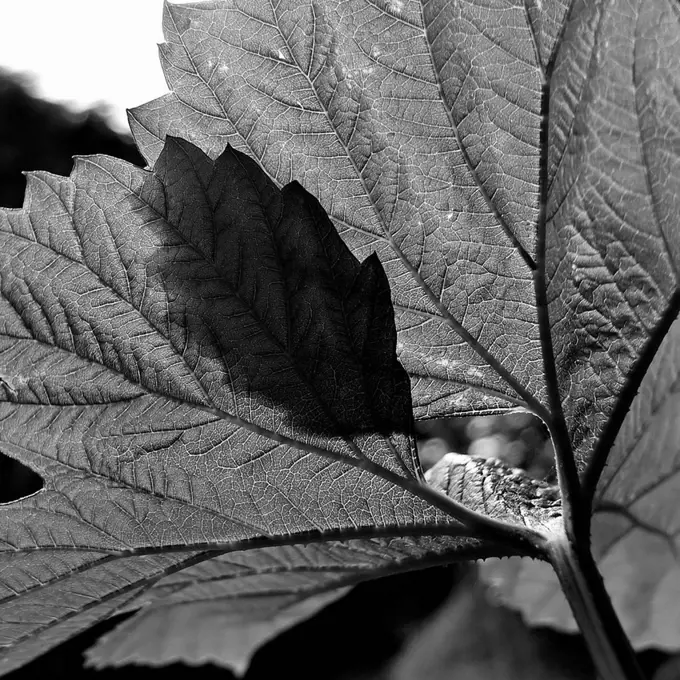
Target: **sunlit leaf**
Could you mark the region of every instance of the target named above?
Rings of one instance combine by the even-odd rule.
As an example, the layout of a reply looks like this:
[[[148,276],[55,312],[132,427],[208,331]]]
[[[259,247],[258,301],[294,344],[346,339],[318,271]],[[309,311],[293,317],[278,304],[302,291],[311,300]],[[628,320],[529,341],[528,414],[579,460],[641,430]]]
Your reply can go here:
[[[538,198],[541,75],[536,65],[534,38],[523,8],[491,10],[465,3],[375,2],[293,2],[271,4],[263,2],[214,2],[186,5],[166,4],[161,59],[172,94],[131,111],[130,124],[143,154],[153,163],[166,133],[187,137],[214,157],[228,142],[257,159],[280,185],[295,179],[317,196],[351,249],[361,259],[377,251],[390,280],[399,333],[398,356],[412,378],[414,406],[417,417],[499,408],[524,398],[515,390],[519,384],[531,395],[543,395],[543,376],[533,286]],[[498,370],[515,381],[499,379]]]
[[[24,209],[0,211],[0,449],[41,475],[42,490],[4,507],[0,527],[0,617],[7,670],[99,619],[136,605],[144,608],[122,630],[137,626],[152,640],[161,607],[174,623],[215,617],[214,602],[172,601],[172,578],[187,595],[194,562],[223,567],[244,550],[246,571],[218,577],[213,595],[251,581],[258,604],[247,624],[251,641],[238,654],[227,646],[222,661],[242,668],[254,644],[314,608],[303,600],[394,569],[411,556],[410,568],[453,559],[533,552],[520,540],[505,545],[504,538],[557,532],[561,521],[554,490],[497,466],[449,458],[431,487],[424,485],[413,438],[413,412],[419,418],[520,408],[539,414],[554,435],[561,472],[574,461],[588,495],[597,488],[594,540],[604,571],[644,546],[648,555],[674,553],[674,452],[654,448],[655,466],[630,433],[661,429],[652,412],[623,420],[657,347],[680,307],[677,278],[679,197],[678,8],[671,0],[536,2],[417,0],[229,1],[165,7],[161,60],[172,93],[130,112],[131,125],[149,171],[103,156],[80,158],[68,180],[43,173],[30,174]],[[98,664],[143,658],[114,632],[92,657]],[[342,577],[327,565],[295,589],[297,564],[308,564],[319,549],[340,560]],[[284,564],[275,593],[258,565],[265,555]],[[670,400],[675,391],[644,382],[649,404]],[[233,628],[244,601],[234,598],[219,619]],[[155,662],[168,660],[167,642],[156,638]],[[214,658],[214,640],[193,659]],[[671,374],[675,359],[649,375]]]
[[[545,536],[559,534],[562,528],[561,500],[558,487],[529,477],[523,470],[512,468],[495,459],[481,459],[462,454],[448,453],[425,474],[429,484],[465,506],[485,515],[510,523],[521,524],[538,531]]]

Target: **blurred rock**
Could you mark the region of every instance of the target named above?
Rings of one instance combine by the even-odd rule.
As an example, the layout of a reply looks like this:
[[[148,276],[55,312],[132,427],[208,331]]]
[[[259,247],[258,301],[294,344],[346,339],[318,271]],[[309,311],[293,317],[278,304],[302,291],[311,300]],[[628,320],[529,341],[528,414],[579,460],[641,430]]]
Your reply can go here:
[[[439,437],[436,437],[425,440],[418,441],[418,454],[424,471],[426,471],[436,464],[444,455],[451,450],[447,441]]]
[[[509,442],[508,438],[503,434],[493,434],[493,435],[482,437],[477,439],[471,443],[468,449],[468,454],[475,457],[486,458],[502,458],[505,450],[508,446]]]

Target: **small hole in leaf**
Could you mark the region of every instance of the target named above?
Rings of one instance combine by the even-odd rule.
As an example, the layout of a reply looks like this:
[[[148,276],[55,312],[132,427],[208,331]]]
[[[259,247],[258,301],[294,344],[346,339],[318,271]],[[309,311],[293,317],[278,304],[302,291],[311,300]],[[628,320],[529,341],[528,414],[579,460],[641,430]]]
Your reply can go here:
[[[30,495],[43,488],[43,479],[36,473],[28,467],[16,460],[0,453],[0,503],[6,503],[20,499]]]
[[[547,429],[540,419],[529,413],[520,412],[489,416],[458,417],[417,422],[418,451],[423,468],[427,470],[449,451],[484,458],[497,458],[513,468],[520,468],[536,479],[548,480],[554,468],[553,449]]]

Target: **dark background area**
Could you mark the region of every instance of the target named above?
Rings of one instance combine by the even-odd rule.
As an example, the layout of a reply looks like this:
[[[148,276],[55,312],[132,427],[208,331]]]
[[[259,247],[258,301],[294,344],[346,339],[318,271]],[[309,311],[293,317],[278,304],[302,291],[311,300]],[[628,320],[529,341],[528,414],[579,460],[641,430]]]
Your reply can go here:
[[[264,646],[256,655],[246,676],[247,680],[281,677],[367,680],[386,677],[387,665],[407,639],[461,583],[467,583],[464,577],[474,566],[454,565],[405,574],[359,585],[347,596]],[[0,206],[15,208],[22,206],[25,184],[22,170],[45,170],[62,175],[70,174],[73,155],[103,153],[145,166],[131,139],[111,131],[102,112],[72,113],[60,106],[33,98],[29,81],[0,72]],[[552,454],[544,427],[532,415],[463,418],[419,424],[419,449],[425,468],[433,465],[445,452],[454,451],[485,457],[498,457],[515,467],[522,467],[538,479],[551,476]],[[130,666],[120,669],[97,671],[82,668],[82,654],[97,638],[127,617],[119,616],[99,624],[6,677],[31,678],[43,675],[59,678],[127,679],[164,677],[171,671],[188,672],[183,665],[156,668]],[[0,502],[8,502],[41,488],[39,476],[0,453]],[[546,630],[534,632],[542,644],[565,659],[580,660],[577,664],[582,670],[587,654],[580,638]],[[228,678],[232,675],[224,669],[208,665],[191,670],[198,678]],[[639,656],[649,674],[668,657],[652,650]],[[680,673],[664,676],[664,680],[680,677]]]

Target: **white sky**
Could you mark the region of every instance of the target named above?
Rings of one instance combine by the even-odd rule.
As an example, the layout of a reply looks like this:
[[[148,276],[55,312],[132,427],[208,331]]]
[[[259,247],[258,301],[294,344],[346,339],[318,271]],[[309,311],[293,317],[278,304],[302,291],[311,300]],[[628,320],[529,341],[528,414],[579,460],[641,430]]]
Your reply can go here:
[[[162,0],[0,0],[0,69],[31,75],[36,95],[81,109],[96,103],[104,103],[109,111],[109,122],[119,130],[128,131],[125,109],[134,107],[168,92],[158,57],[157,44],[162,42]],[[173,0],[177,5],[190,0]]]

